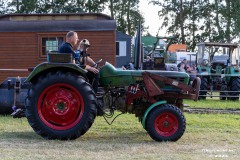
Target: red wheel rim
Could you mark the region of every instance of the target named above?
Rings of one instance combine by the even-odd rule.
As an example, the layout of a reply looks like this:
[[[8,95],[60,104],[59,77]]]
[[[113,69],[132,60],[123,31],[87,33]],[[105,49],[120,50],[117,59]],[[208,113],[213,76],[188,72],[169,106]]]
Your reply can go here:
[[[158,133],[159,134],[162,136],[167,137],[173,135],[178,129],[178,121],[175,115],[171,113],[163,113],[159,115],[158,116],[155,121],[154,124],[155,129]]]
[[[73,87],[72,86],[67,84],[59,83],[60,84],[55,84],[48,87],[42,92],[38,100],[38,113],[43,123],[49,127],[56,130],[65,130],[70,128],[76,125],[81,119],[84,112],[84,102],[82,97],[78,91]]]

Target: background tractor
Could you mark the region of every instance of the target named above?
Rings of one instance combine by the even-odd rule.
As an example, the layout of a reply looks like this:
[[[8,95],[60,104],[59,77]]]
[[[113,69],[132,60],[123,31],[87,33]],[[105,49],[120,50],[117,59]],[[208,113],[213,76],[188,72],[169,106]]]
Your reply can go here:
[[[151,57],[151,61],[145,60],[143,63],[143,69],[146,70],[153,70],[151,69],[158,70],[159,70],[178,71],[177,64],[177,51],[186,51],[186,45],[182,44],[177,44],[179,35],[174,35],[172,36],[158,36],[156,37],[157,39],[153,46],[153,48],[144,56],[148,56]]]
[[[198,49],[196,62],[197,66],[198,75],[201,79],[201,84],[200,88],[199,99],[206,99],[209,93],[211,97],[214,96],[211,92],[220,92],[220,99],[223,100],[229,99],[232,100],[238,100],[239,98],[240,84],[240,80],[239,75],[240,77],[239,63],[238,58],[239,60],[239,50],[237,44],[225,43],[217,43],[206,42],[202,43],[197,44]]]

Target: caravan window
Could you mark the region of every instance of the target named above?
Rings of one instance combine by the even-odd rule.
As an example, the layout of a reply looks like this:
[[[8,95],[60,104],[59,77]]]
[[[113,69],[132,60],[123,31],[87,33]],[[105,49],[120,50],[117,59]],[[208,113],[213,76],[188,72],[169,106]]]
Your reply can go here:
[[[61,36],[47,35],[49,36],[44,35],[40,35],[39,38],[39,54],[40,58],[45,58],[47,54],[47,53],[52,52],[58,52],[58,49],[64,41],[64,37],[66,36]]]
[[[126,45],[126,41],[117,41],[116,44],[116,56],[126,56],[126,49],[127,51]]]

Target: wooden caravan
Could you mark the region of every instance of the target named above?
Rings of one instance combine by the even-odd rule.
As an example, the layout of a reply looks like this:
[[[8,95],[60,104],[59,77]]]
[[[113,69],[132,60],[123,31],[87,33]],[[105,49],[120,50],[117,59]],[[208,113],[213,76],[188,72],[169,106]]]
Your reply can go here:
[[[58,47],[64,42],[66,33],[71,30],[77,32],[80,40],[83,39],[88,39],[92,45],[88,51],[94,60],[102,59],[111,63],[114,65],[116,64],[116,24],[115,20],[108,16],[103,14],[91,13],[82,13],[80,14],[12,14],[0,16],[0,82],[1,82],[8,77],[14,77],[18,76],[25,77],[30,73],[26,69],[33,67],[42,62],[46,61],[47,53],[50,51],[58,51]]]

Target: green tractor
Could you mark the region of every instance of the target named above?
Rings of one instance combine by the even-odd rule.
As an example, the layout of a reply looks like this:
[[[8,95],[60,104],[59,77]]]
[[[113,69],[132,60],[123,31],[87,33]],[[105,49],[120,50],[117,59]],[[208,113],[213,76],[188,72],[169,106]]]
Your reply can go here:
[[[219,96],[222,101],[227,99],[232,100],[239,100],[240,84],[240,75],[239,60],[238,62],[239,56],[239,49],[237,44],[227,43],[219,43],[205,42],[203,43],[198,43],[197,45],[198,49],[196,61],[198,74],[197,72],[197,76],[201,78],[201,82],[199,95],[199,99],[204,99],[208,96],[212,97],[217,96],[214,92],[220,92]]]
[[[189,78],[189,74],[178,72],[161,71],[127,70],[119,70],[107,62],[100,70],[100,89],[98,93],[94,92],[86,76],[86,71],[77,65],[70,63],[69,58],[64,62],[64,59],[71,54],[49,54],[49,61],[36,66],[26,80],[30,85],[27,95],[24,111],[29,123],[35,132],[46,139],[58,139],[62,140],[75,139],[86,133],[93,123],[96,116],[102,116],[106,118],[113,117],[115,110],[124,113],[128,113],[135,114],[146,130],[152,138],[157,141],[177,141],[183,134],[186,127],[186,121],[182,112],[182,99],[197,99],[200,86],[200,78],[195,79],[192,86],[188,86]],[[57,62],[61,59],[61,63]]]
[[[191,86],[188,85],[189,81],[189,75],[185,73],[171,71],[162,71],[152,70],[148,71],[142,70],[127,70],[117,69],[111,64],[106,62],[100,69],[100,75],[99,90],[96,94],[90,85],[86,76],[87,71],[76,64],[71,63],[71,54],[53,54],[48,54],[48,62],[42,63],[35,67],[24,82],[29,84],[29,89],[25,101],[25,106],[21,108],[17,108],[17,111],[23,111],[27,118],[30,125],[36,133],[46,139],[55,139],[64,140],[75,139],[86,133],[93,123],[97,116],[103,116],[110,125],[108,118],[116,119],[117,115],[113,118],[117,110],[119,114],[128,113],[135,114],[138,118],[144,129],[147,131],[151,138],[157,141],[177,141],[184,133],[186,126],[186,121],[183,112],[183,99],[188,99],[197,100],[200,87],[200,79],[196,78]],[[137,51],[140,51],[140,34],[138,34]],[[22,95],[19,89],[15,97]],[[140,63],[140,53],[136,52],[138,58]],[[23,114],[15,114],[15,117],[21,117]],[[138,33],[141,33],[139,28]],[[139,69],[139,66],[134,67]],[[19,101],[14,104],[19,104]]]
[[[86,76],[87,71],[77,64],[72,63],[71,54],[48,53],[47,61],[36,66],[31,72],[29,76],[25,79],[18,77],[7,80],[4,84],[5,88],[0,90],[3,98],[11,94],[6,102],[13,103],[14,107],[13,117],[18,118],[26,116],[30,125],[36,133],[46,139],[51,139],[68,140],[75,139],[85,134],[93,124],[96,116],[103,116],[109,125],[111,124],[119,114],[128,113],[135,114],[138,119],[151,138],[157,141],[177,141],[184,133],[186,126],[186,121],[183,112],[183,99],[188,99],[197,100],[200,87],[200,78],[197,78],[193,81],[192,86],[188,86],[190,76],[185,73],[171,71],[143,70],[127,70],[117,69],[111,64],[106,62],[100,69],[100,73],[99,90],[95,93]],[[141,41],[140,38],[140,29],[138,29],[136,56],[136,61],[140,62]],[[135,63],[135,68],[139,68],[140,63]],[[113,118],[112,122],[108,121]]]
[[[172,52],[168,51],[169,48],[171,44],[176,44],[176,43],[178,39],[179,35],[174,35],[172,36],[167,36],[169,37],[163,36],[156,36],[157,40],[154,44],[152,50],[145,56],[150,56],[152,61],[144,61],[143,64],[143,69],[146,70],[162,70],[173,71],[177,71],[178,69],[176,64],[177,62],[177,56],[176,52]],[[161,40],[165,40],[166,46],[165,45],[160,43]]]

